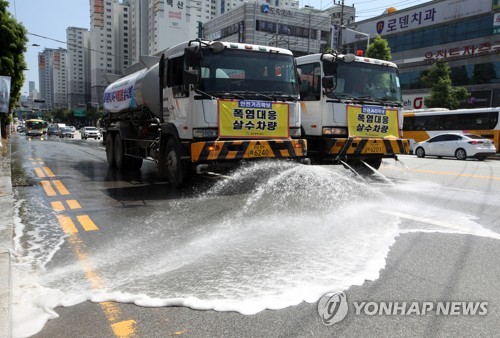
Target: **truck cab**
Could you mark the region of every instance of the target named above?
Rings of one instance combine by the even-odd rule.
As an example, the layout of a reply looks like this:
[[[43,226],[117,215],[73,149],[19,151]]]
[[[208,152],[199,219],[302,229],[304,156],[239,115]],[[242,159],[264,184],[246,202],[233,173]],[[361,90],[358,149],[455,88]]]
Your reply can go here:
[[[402,98],[398,70],[396,64],[386,61],[351,55],[335,54],[315,54],[296,58],[301,75],[300,94],[302,117],[302,132],[308,143],[308,155],[317,162],[349,163],[350,165],[358,167],[361,160],[378,170],[383,158],[395,158],[397,154],[405,154],[409,152],[408,142],[402,138]]]

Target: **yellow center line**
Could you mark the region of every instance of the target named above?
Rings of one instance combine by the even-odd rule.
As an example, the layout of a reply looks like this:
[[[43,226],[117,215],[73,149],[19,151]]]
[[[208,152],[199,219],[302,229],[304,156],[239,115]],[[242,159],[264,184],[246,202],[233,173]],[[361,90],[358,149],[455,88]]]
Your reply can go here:
[[[87,231],[93,231],[98,230],[98,228],[88,215],[78,215],[77,218],[79,222],[86,232]]]
[[[53,201],[55,202],[51,202],[51,203],[53,210],[57,211],[61,211],[65,210],[63,203],[59,201]]]
[[[43,169],[39,168],[35,167],[34,170],[38,178],[42,178],[46,176],[45,175],[42,170]]]
[[[125,320],[127,321],[123,321],[115,323],[111,325],[113,331],[116,337],[135,337],[136,335],[136,324],[135,320]]]
[[[86,277],[89,281],[94,289],[102,289],[104,284],[98,274],[94,271],[85,251],[85,245],[77,236],[78,230],[69,216],[57,215],[58,222],[65,233],[69,235],[69,240],[76,255],[84,271]],[[116,305],[111,302],[103,302],[99,304],[107,319],[110,324],[115,336],[121,338],[130,338],[137,337],[137,324],[135,320],[120,320],[121,314],[120,310]],[[85,231],[94,231],[99,229],[88,215],[78,215],[77,219]],[[41,181],[42,186],[48,196],[56,196],[56,192],[52,187],[50,181]],[[69,192],[60,180],[54,180],[53,183],[61,195],[66,195],[70,194]],[[59,201],[50,202],[54,210],[59,211],[65,210],[63,203]],[[77,209],[81,208],[80,204],[75,200],[65,200],[70,209]],[[35,168],[35,171],[39,177],[46,177],[40,168]],[[51,177],[55,176],[48,167],[44,167],[45,173]]]
[[[75,200],[67,200],[66,202],[68,205],[70,209],[80,209],[81,207],[79,203]]]
[[[56,176],[54,174],[49,167],[45,166],[44,168],[43,166],[43,169],[47,175],[48,177],[52,177]]]
[[[53,182],[56,187],[61,195],[67,195],[71,194],[69,192],[60,180],[54,180]]]
[[[57,218],[60,225],[63,230],[66,234],[73,234],[78,232],[78,231],[75,225],[69,216],[57,215]]]
[[[101,302],[99,304],[108,321],[110,324],[115,336],[121,338],[130,338],[137,337],[137,326],[135,320],[120,320],[122,316],[121,312],[118,306],[112,302]],[[86,252],[85,245],[82,240],[78,238],[77,234],[70,234],[69,241],[84,271],[86,277],[94,289],[103,289],[104,284],[101,278],[94,270]]]
[[[50,181],[41,181],[42,186],[45,191],[48,197],[49,196],[56,196],[56,192],[55,191],[52,187]]]

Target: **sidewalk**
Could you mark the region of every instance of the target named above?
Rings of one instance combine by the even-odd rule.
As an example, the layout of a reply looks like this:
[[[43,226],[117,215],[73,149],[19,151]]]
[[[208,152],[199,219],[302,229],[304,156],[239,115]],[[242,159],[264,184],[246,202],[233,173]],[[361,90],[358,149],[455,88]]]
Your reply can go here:
[[[10,288],[11,284],[10,275],[10,255],[9,251],[12,247],[13,221],[13,201],[11,177],[11,150],[9,141],[4,139],[0,139],[2,143],[0,149],[0,338],[9,338],[12,336],[11,327],[11,298]]]

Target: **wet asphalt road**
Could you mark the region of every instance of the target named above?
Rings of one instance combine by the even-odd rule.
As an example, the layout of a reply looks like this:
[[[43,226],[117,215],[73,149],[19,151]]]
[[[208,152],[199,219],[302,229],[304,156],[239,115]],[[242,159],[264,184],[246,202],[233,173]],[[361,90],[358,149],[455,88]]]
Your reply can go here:
[[[345,291],[349,308],[347,316],[340,322],[330,326],[323,325],[316,304],[304,302],[278,310],[266,310],[253,315],[244,315],[234,312],[201,311],[183,307],[144,307],[123,303],[100,303],[86,302],[73,306],[56,308],[59,317],[49,321],[35,337],[116,337],[123,333],[131,337],[160,337],[176,335],[192,337],[207,336],[233,337],[280,336],[386,336],[390,337],[437,336],[496,336],[500,322],[500,291],[497,286],[500,275],[500,239],[468,234],[412,231],[418,229],[455,226],[454,212],[473,216],[476,223],[500,235],[500,161],[463,161],[402,156],[403,165],[385,161],[380,171],[386,178],[376,177],[369,180],[370,184],[414,206],[398,214],[401,229],[413,230],[400,233],[391,247],[379,278],[350,287]],[[94,140],[70,140],[53,137],[43,140],[12,136],[13,186],[19,199],[31,200],[49,213],[60,200],[65,207],[65,215],[74,220],[77,231],[74,235],[81,244],[76,244],[69,236],[47,265],[48,269],[78,262],[82,249],[91,254],[105,247],[120,256],[119,238],[128,230],[140,237],[140,221],[181,202],[186,206],[180,210],[189,210],[190,200],[195,198],[199,209],[199,197],[220,180],[212,177],[197,178],[188,186],[179,190],[170,189],[167,182],[156,179],[154,163],[145,163],[141,171],[122,173],[108,168],[101,142]],[[370,315],[364,313],[356,314],[354,303],[369,302],[392,302],[488,302],[488,314],[480,316],[422,314]],[[253,193],[251,189],[242,186],[220,196],[207,198],[203,210],[211,210],[203,217],[214,217],[228,211],[228,203]],[[422,208],[427,207],[446,210],[451,219],[439,214],[439,219]],[[50,179],[56,195],[50,196],[40,183]],[[68,201],[76,200],[81,208],[71,210]],[[87,223],[76,223],[77,216],[86,216]],[[90,284],[97,282],[86,271]],[[126,266],[135,262],[126,260],[119,263]],[[67,191],[54,184],[57,179]],[[31,223],[27,215],[23,222]],[[345,170],[337,167],[332,170]],[[381,209],[391,208],[385,205]]]

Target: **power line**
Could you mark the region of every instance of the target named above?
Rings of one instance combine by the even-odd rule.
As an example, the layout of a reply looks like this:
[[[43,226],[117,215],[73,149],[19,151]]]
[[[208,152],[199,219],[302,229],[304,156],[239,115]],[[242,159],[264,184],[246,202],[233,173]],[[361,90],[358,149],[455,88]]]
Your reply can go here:
[[[135,62],[139,61],[132,58],[114,54],[110,52],[107,52],[87,47],[85,47],[75,44],[67,42],[52,38],[40,35],[35,33],[29,32],[27,34],[32,35],[41,38],[53,41],[70,46],[79,48],[83,48],[88,50],[104,54],[109,56],[122,57],[131,61]]]

